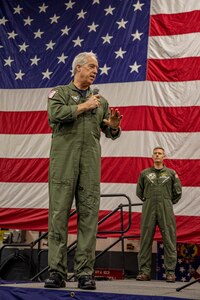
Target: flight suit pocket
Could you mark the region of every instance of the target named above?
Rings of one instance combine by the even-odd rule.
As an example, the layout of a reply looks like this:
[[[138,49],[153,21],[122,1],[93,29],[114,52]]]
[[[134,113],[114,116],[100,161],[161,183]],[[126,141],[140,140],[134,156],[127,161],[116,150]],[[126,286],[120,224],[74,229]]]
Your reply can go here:
[[[100,196],[99,185],[93,185],[93,188],[88,188],[80,186],[78,188],[78,197],[77,208],[79,212],[79,213],[86,214],[91,213],[96,215],[99,209],[100,200]]]

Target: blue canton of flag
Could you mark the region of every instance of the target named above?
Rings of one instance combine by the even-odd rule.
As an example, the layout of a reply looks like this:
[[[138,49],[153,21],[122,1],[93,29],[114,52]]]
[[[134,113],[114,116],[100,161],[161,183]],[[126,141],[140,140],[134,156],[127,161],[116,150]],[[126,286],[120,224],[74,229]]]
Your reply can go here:
[[[177,282],[178,281],[180,281],[185,282],[190,281],[191,278],[196,277],[196,272],[198,275],[198,271],[200,264],[200,245],[194,244],[178,243],[177,246],[177,263],[175,273]],[[157,251],[157,276],[159,280],[165,280],[164,256],[164,248],[163,243],[158,242]]]
[[[88,51],[92,51],[96,53],[99,58],[99,75],[95,83],[102,83],[142,81],[146,79],[147,46],[149,27],[149,19],[150,1],[146,0],[111,0],[103,1],[99,0],[77,1],[73,0],[59,1],[54,0],[50,1],[38,0],[34,2],[34,10],[32,4],[26,1],[12,0],[1,0],[0,17],[0,66],[1,70],[0,83],[0,88],[28,88],[49,87],[68,83],[71,79],[71,67],[74,56],[81,52]]]

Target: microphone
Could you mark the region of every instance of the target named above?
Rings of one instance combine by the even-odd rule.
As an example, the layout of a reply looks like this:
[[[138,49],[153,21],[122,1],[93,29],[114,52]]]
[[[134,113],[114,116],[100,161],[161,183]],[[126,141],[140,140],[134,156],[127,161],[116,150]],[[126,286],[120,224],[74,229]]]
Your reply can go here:
[[[99,92],[99,90],[96,86],[93,90],[93,95],[97,95]],[[97,110],[97,108],[93,108],[95,109],[92,109],[91,113],[94,114],[96,114]]]

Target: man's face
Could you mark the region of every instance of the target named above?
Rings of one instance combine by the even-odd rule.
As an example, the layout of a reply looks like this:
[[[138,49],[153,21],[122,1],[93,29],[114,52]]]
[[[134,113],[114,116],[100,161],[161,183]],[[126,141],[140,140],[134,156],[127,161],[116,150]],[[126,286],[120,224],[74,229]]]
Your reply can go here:
[[[97,60],[92,57],[89,56],[87,60],[87,63],[81,66],[79,65],[78,64],[77,68],[79,79],[82,84],[86,86],[90,86],[94,81],[96,78],[96,77],[98,70],[98,64]]]
[[[165,154],[163,150],[164,149],[156,148],[158,149],[154,149],[152,157],[154,162],[157,163],[163,163],[164,157],[165,159]]]

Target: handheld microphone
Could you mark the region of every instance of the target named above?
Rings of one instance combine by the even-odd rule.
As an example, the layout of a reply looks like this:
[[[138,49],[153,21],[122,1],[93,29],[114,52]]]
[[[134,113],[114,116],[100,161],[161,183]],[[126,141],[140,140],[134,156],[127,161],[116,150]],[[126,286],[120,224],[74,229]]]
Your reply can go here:
[[[96,86],[93,90],[93,95],[97,95],[99,92],[99,90]],[[95,109],[92,109],[91,113],[94,114],[96,114],[97,110],[97,108],[93,108]]]

